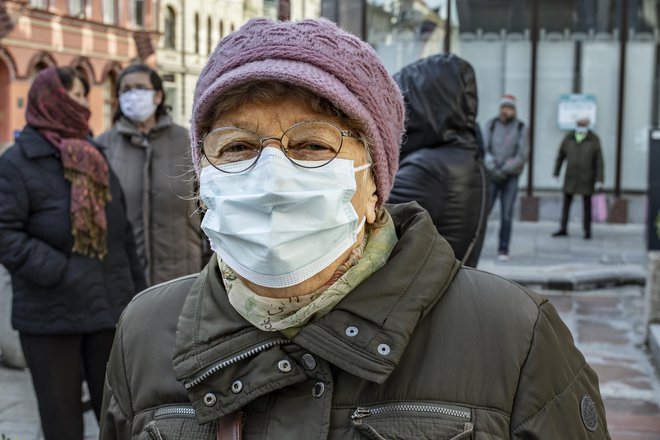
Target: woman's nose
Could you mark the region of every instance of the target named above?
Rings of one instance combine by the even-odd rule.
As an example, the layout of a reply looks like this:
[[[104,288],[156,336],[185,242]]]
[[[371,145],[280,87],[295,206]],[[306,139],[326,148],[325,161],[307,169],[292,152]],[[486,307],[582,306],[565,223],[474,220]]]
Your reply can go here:
[[[280,138],[270,137],[272,138],[266,138],[261,140],[263,148],[271,147],[276,148],[281,148]]]

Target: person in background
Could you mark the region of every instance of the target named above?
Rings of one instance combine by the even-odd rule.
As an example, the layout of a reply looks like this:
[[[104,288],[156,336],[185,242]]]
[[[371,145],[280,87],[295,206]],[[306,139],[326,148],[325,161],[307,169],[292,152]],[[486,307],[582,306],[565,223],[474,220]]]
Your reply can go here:
[[[528,152],[528,134],[524,123],[517,118],[516,111],[516,98],[512,95],[504,95],[500,100],[500,106],[499,115],[486,123],[483,132],[483,140],[485,148],[485,156],[484,163],[490,178],[490,195],[489,212],[493,209],[495,202],[500,199],[500,216],[501,220],[499,233],[498,256],[499,261],[508,261],[514,209],[518,191],[518,179],[524,168]]]
[[[105,370],[119,316],[136,291],[146,287],[138,262],[131,228],[126,215],[125,202],[118,180],[110,168],[102,149],[89,140],[88,82],[76,69],[51,67],[39,72],[29,90],[26,114],[27,124],[13,146],[0,157],[0,262],[11,274],[13,289],[12,325],[17,330],[36,393],[43,432],[46,440],[83,440],[82,381],[86,379],[93,409],[98,419],[101,408]]]
[[[502,278],[461,265],[425,210],[416,203],[385,205],[397,168],[405,114],[402,94],[371,46],[325,19],[280,22],[254,18],[219,43],[199,77],[194,96],[191,131],[193,163],[200,179],[200,196],[207,209],[202,226],[216,252],[202,272],[148,289],[134,299],[122,317],[108,368],[101,433],[101,440],[151,438],[225,439],[429,439],[490,438],[507,439],[608,439],[607,426],[596,374],[585,361],[553,306],[538,294]]]
[[[411,63],[393,76],[402,91],[407,112],[405,138],[401,148],[400,163],[388,203],[400,203],[416,201],[429,212],[438,231],[451,245],[456,257],[467,266],[476,267],[483,242],[487,217],[487,206],[488,184],[480,157],[476,120],[478,102],[476,78],[472,66],[466,61],[452,54],[438,54]]]
[[[574,195],[579,194],[583,196],[583,223],[584,239],[591,239],[592,208],[591,197],[595,191],[601,191],[604,179],[602,151],[599,137],[589,128],[590,122],[589,118],[584,117],[577,119],[575,130],[567,133],[559,147],[553,175],[558,179],[563,162],[566,161],[566,168],[563,186],[563,205],[560,223],[560,229],[552,234],[553,237],[568,236],[568,222],[570,209]]]
[[[202,263],[202,251],[201,232],[199,228],[200,216],[195,214],[197,207],[194,197],[194,180],[190,174],[192,168],[189,152],[189,137],[186,129],[173,123],[165,105],[165,95],[161,78],[154,70],[144,64],[135,64],[128,67],[120,73],[117,83],[118,108],[114,117],[115,125],[95,139],[107,147],[110,164],[117,174],[126,196],[129,219],[133,226],[139,257],[149,286],[200,271]]]

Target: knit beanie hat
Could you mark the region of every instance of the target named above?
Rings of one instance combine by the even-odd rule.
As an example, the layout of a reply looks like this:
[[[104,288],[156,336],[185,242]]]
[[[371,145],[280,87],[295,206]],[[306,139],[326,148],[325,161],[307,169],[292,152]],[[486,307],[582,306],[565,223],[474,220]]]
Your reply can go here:
[[[199,122],[211,118],[215,103],[222,99],[223,93],[244,83],[262,80],[279,81],[301,87],[325,98],[361,125],[369,143],[380,206],[387,200],[398,167],[399,149],[404,123],[404,109],[402,95],[397,85],[386,71],[376,52],[366,43],[341,29],[327,19],[304,20],[297,22],[277,22],[264,18],[257,18],[249,21],[235,32],[221,40],[201,73],[196,86],[191,124],[192,156],[196,172],[200,171],[201,140],[205,133],[200,132]]]
[[[512,95],[508,94],[504,95],[500,98],[500,107],[504,106],[508,106],[514,108],[516,107],[516,97]]]

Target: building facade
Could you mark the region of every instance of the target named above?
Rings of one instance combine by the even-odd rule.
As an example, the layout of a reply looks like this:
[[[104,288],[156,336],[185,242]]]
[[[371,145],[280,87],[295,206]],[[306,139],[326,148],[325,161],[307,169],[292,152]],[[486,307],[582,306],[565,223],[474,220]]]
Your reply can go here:
[[[25,123],[24,116],[28,90],[32,79],[39,70],[49,66],[71,66],[82,72],[88,80],[91,87],[89,99],[92,112],[90,126],[94,133],[100,133],[111,126],[114,106],[115,83],[118,72],[130,62],[140,60],[153,63],[153,41],[157,39],[157,15],[159,8],[159,0],[39,0],[23,1],[0,0],[0,147],[12,144],[15,131],[21,129]]]
[[[161,0],[159,19],[160,39],[157,45],[156,57],[158,70],[163,77],[167,103],[171,109],[172,118],[180,125],[188,126],[191,118],[193,92],[199,75],[219,40],[235,30],[251,18],[265,16],[275,19],[295,19],[319,17],[321,13],[321,0],[246,0],[242,1],[228,0]]]

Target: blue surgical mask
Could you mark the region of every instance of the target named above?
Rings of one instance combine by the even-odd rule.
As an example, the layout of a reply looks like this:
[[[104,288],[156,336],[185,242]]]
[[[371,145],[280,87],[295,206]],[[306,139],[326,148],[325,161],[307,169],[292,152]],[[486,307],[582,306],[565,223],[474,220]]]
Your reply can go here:
[[[157,106],[154,101],[155,91],[153,90],[139,89],[133,89],[122,93],[119,97],[119,102],[122,113],[130,120],[136,122],[143,122],[150,118],[155,113]]]
[[[578,126],[575,128],[575,132],[579,134],[586,134],[590,128],[582,126]]]
[[[281,288],[298,284],[319,273],[353,246],[366,220],[359,218],[351,202],[356,189],[355,172],[369,168],[369,164],[354,168],[352,160],[336,158],[325,166],[311,169],[296,166],[278,148],[265,148],[256,164],[250,170],[240,173],[225,173],[209,165],[202,169],[200,177],[200,196],[208,209],[201,225],[210,241],[212,249],[238,274],[257,285],[274,288]]]

